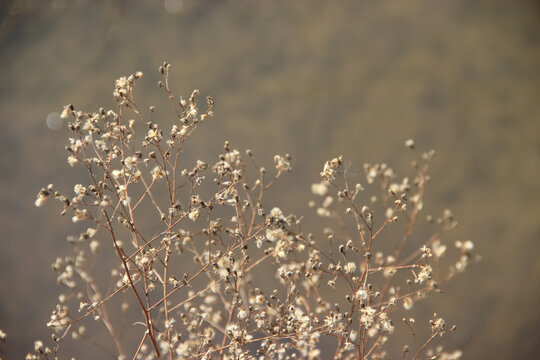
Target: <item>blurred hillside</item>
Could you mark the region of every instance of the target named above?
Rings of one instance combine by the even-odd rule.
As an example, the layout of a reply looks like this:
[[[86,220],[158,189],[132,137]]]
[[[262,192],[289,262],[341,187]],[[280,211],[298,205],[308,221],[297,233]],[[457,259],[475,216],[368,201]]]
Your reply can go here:
[[[0,224],[2,246],[0,252],[0,328],[8,333],[8,358],[23,358],[36,338],[50,338],[45,326],[58,294],[50,264],[65,249],[65,236],[78,230],[67,220],[59,217],[57,207],[33,208],[35,197],[41,187],[51,182],[68,192],[80,174],[67,166],[64,151],[67,128],[54,131],[47,127],[46,117],[69,103],[88,111],[112,106],[113,80],[141,69],[145,75],[137,85],[136,94],[141,104],[158,105],[157,116],[167,123],[170,112],[164,95],[157,89],[158,67],[164,59],[173,65],[173,86],[178,94],[188,96],[195,87],[216,99],[215,118],[205,124],[186,156],[214,160],[226,139],[240,149],[251,148],[261,162],[271,163],[273,154],[289,152],[293,157],[294,172],[278,185],[287,190],[275,198],[285,212],[308,213],[309,184],[316,181],[325,159],[341,154],[352,161],[353,167],[361,171],[363,162],[385,162],[404,171],[410,158],[402,151],[404,139],[415,138],[419,149],[435,148],[438,154],[432,170],[433,181],[427,200],[428,211],[437,214],[447,207],[453,210],[461,225],[451,234],[457,239],[473,239],[484,260],[445,288],[446,295],[425,303],[427,313],[436,306],[447,320],[458,325],[458,331],[443,341],[448,348],[462,347],[468,359],[535,359],[540,350],[540,264],[535,256],[540,252],[540,100],[540,7],[537,1],[478,0],[432,1],[290,1],[184,1],[179,12],[170,14],[160,1],[64,0],[42,1],[2,1],[0,33]]]

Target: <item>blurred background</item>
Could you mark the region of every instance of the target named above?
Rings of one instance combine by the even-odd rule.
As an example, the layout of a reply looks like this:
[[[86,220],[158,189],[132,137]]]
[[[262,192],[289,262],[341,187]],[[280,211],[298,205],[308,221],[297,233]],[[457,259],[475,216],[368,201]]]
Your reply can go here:
[[[447,349],[462,348],[467,359],[536,359],[540,350],[540,177],[540,3],[536,1],[479,0],[429,1],[241,1],[3,0],[0,4],[0,326],[8,335],[4,350],[8,359],[21,358],[32,349],[34,339],[51,339],[45,324],[57,300],[56,276],[49,266],[59,254],[68,253],[65,237],[75,231],[69,219],[59,217],[57,207],[34,208],[35,196],[41,187],[52,182],[69,193],[77,173],[67,165],[64,150],[67,129],[57,116],[68,102],[88,112],[113,106],[112,94],[114,79],[141,70],[146,75],[137,83],[136,96],[141,104],[169,109],[164,95],[157,89],[158,67],[165,59],[174,66],[171,81],[177,95],[189,96],[194,87],[216,99],[215,118],[205,124],[192,148],[200,159],[214,160],[225,139],[240,149],[251,148],[261,162],[271,166],[274,153],[292,154],[294,172],[280,183],[285,190],[279,199],[285,213],[305,213],[311,183],[316,182],[325,160],[343,153],[361,171],[363,162],[386,162],[400,171],[406,169],[411,156],[402,150],[404,139],[414,138],[420,150],[437,149],[426,206],[435,215],[450,207],[460,224],[449,239],[473,240],[483,260],[444,287],[445,295],[425,303],[429,317],[435,308],[450,323],[456,323],[458,331],[442,340]]]

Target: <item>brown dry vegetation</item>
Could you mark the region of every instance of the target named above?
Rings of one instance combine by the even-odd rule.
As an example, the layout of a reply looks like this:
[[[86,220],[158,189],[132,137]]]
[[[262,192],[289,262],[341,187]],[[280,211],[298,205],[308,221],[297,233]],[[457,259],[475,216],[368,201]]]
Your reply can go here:
[[[309,185],[329,154],[346,153],[356,167],[366,161],[383,161],[393,164],[406,164],[400,145],[405,138],[414,137],[421,148],[436,148],[438,152],[432,171],[437,190],[428,195],[435,211],[452,207],[461,223],[454,236],[474,239],[485,261],[454,285],[449,283],[446,296],[425,303],[426,314],[443,305],[451,323],[457,323],[460,330],[447,339],[449,347],[460,347],[472,358],[532,358],[538,350],[539,316],[536,303],[539,291],[538,243],[539,107],[539,49],[538,8],[535,2],[510,3],[502,1],[434,3],[415,0],[406,4],[385,2],[374,4],[348,2],[342,5],[279,2],[252,4],[244,1],[187,3],[182,13],[173,17],[149,2],[80,2],[74,5],[59,1],[60,8],[50,8],[50,2],[16,18],[11,26],[2,26],[0,105],[2,117],[1,205],[2,242],[0,327],[8,333],[10,358],[24,355],[36,337],[46,337],[43,327],[55,302],[54,273],[44,271],[64,246],[62,239],[72,232],[59,223],[54,210],[48,218],[31,208],[36,189],[67,171],[63,150],[64,129],[54,134],[46,128],[44,118],[68,101],[85,110],[110,102],[110,80],[141,68],[148,76],[139,83],[140,97],[161,107],[161,100],[151,92],[157,79],[151,70],[165,58],[175,65],[177,82],[183,91],[196,87],[218,98],[218,119],[200,135],[209,141],[198,143],[192,151],[199,156],[217,153],[225,137],[242,148],[251,147],[262,158],[282,149],[294,155],[296,176],[282,182],[284,187],[294,189],[294,198],[277,191],[275,200],[294,213],[306,205]],[[56,184],[67,189],[74,178]],[[24,1],[16,2],[24,10]]]

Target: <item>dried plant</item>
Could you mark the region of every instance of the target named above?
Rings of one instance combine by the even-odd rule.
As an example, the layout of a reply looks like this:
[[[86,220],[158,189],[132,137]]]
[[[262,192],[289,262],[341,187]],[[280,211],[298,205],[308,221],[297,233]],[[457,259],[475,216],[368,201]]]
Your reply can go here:
[[[142,72],[116,80],[114,94],[116,109],[85,113],[69,105],[62,112],[73,134],[67,147],[69,165],[87,169],[88,183],[74,185],[75,197],[64,195],[51,184],[39,192],[35,204],[40,207],[48,198],[59,200],[74,222],[87,225],[79,236],[68,238],[74,254],[57,258],[53,265],[64,291],[47,325],[54,330],[50,347],[38,340],[26,359],[59,358],[61,345],[70,337],[78,341],[87,341],[108,357],[123,359],[381,359],[387,357],[386,343],[394,332],[395,313],[408,311],[416,301],[439,291],[441,284],[464,270],[471,259],[472,241],[456,241],[456,259],[441,267],[441,257],[448,251],[440,236],[457,225],[449,210],[439,218],[427,216],[433,230],[430,236],[412,235],[423,208],[423,195],[430,180],[427,169],[435,152],[417,153],[412,139],[404,143],[417,158],[412,164],[414,176],[399,179],[386,164],[364,165],[366,184],[352,183],[348,164],[341,156],[325,162],[320,181],[310,187],[317,200],[309,202],[325,226],[318,235],[302,230],[302,217],[284,214],[280,208],[269,205],[264,195],[280,176],[291,171],[290,155],[275,155],[273,170],[258,166],[250,149],[243,154],[225,142],[223,153],[212,166],[200,159],[186,169],[182,151],[198,127],[212,117],[213,98],[206,98],[207,110],[199,110],[196,89],[187,100],[173,94],[169,85],[170,64],[164,63],[159,69],[164,79],[157,84],[166,92],[174,111],[174,125],[166,132],[153,118],[155,108],[141,109],[134,100],[133,89]],[[431,348],[434,339],[454,329],[434,314],[428,339],[420,339],[412,317],[402,319],[415,344],[403,347],[402,359],[459,359],[462,351],[444,352],[441,347]],[[122,337],[126,320],[118,321],[116,314],[125,314],[138,337],[137,346],[127,349],[125,345],[135,343]],[[95,322],[108,332],[115,348],[99,343],[88,329]],[[109,270],[102,258],[113,249],[117,264]],[[269,288],[268,271],[276,278],[276,289]],[[95,274],[108,273],[106,285]]]

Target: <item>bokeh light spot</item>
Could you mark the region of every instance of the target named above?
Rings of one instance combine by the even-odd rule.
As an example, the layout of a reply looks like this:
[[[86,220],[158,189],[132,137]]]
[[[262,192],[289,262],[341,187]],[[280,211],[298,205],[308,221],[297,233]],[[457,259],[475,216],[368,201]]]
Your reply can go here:
[[[46,121],[48,127],[52,130],[58,130],[62,127],[63,123],[63,121],[59,113],[55,112],[48,114]]]
[[[169,13],[173,13],[171,14],[177,13],[181,11],[183,7],[183,0],[165,0],[164,3],[165,10]]]

